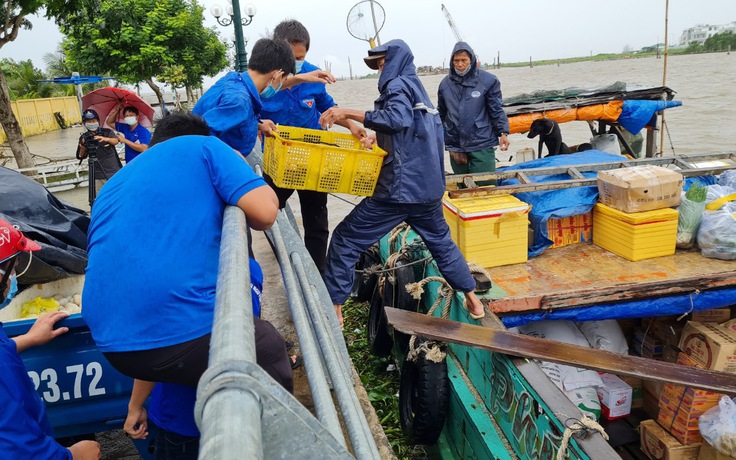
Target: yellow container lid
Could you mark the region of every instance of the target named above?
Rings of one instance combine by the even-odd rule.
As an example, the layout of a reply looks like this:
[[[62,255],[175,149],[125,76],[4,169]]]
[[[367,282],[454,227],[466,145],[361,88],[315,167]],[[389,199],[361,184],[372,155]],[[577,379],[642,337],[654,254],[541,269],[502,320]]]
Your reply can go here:
[[[598,202],[595,206],[595,211],[623,222],[634,225],[676,220],[678,220],[678,213],[675,209],[669,208],[633,213],[627,213]]]
[[[443,201],[443,205],[452,213],[457,215],[462,219],[488,218],[512,212],[523,213],[528,212],[531,207],[526,203],[511,195],[497,195],[482,197],[474,197],[451,199],[446,191]]]

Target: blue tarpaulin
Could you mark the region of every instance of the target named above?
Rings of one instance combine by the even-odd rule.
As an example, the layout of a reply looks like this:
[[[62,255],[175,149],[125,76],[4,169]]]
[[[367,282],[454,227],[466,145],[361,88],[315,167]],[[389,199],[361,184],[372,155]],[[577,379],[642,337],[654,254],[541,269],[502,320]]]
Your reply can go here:
[[[666,101],[662,100],[625,100],[622,108],[622,112],[617,121],[622,126],[630,133],[637,133],[645,127],[650,121],[656,112],[669,108],[682,106],[682,102],[671,100]]]
[[[529,250],[529,257],[538,256],[554,243],[548,238],[547,223],[548,219],[558,219],[586,213],[591,211],[598,199],[598,190],[597,185],[565,189],[516,193],[514,196],[532,206],[529,217],[534,235],[534,241]],[[591,150],[573,154],[551,156],[500,169],[505,171],[601,163],[628,161],[623,156],[595,150]],[[536,182],[547,182],[565,180],[569,180],[570,176],[566,174],[537,176],[531,178]],[[503,179],[498,185],[510,185],[520,183],[515,179]],[[597,172],[590,172],[582,174],[589,178],[596,178]]]
[[[506,327],[517,327],[534,321],[547,320],[561,320],[584,321],[611,319],[638,318],[652,316],[664,316],[677,315],[710,309],[727,307],[736,304],[736,288],[730,288],[700,292],[691,294],[662,297],[651,299],[610,303],[603,303],[592,306],[581,307],[566,309],[541,311],[520,315],[501,317],[502,321]]]

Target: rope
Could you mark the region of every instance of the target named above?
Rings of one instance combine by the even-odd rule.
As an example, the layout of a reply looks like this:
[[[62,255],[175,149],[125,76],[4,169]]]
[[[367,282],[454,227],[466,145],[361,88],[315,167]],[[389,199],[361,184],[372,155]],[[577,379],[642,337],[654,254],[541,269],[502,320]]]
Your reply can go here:
[[[582,419],[569,418],[565,423],[566,427],[561,444],[556,456],[556,460],[564,460],[566,457],[568,445],[571,437],[574,436],[579,437],[584,439],[591,432],[599,432],[607,441],[609,437],[602,426],[593,419],[588,417],[587,415],[583,415]],[[568,424],[568,422],[573,422],[572,424]]]
[[[686,312],[684,312],[681,316],[677,318],[677,321],[681,321],[684,318],[689,314],[693,312],[694,310],[693,294],[692,292],[689,296],[690,303],[691,305],[690,309]],[[700,291],[696,289],[694,293],[695,294],[700,294]]]
[[[419,300],[424,290],[424,286],[433,281],[441,283],[439,290],[439,294],[432,307],[428,310],[427,315],[431,316],[441,303],[444,303],[442,314],[443,320],[449,318],[452,301],[455,292],[443,277],[431,276],[418,282],[405,285],[407,291],[414,299]],[[416,343],[417,335],[412,335],[409,342],[409,351],[406,358],[415,363],[420,357],[423,352],[425,358],[433,362],[438,363],[442,362],[446,357],[446,353],[442,350],[443,342],[429,341],[422,342],[417,348]]]

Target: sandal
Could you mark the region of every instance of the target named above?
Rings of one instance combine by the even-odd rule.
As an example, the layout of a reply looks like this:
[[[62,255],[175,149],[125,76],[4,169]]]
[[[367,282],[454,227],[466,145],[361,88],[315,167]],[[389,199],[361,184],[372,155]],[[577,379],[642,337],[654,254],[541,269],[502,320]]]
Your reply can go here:
[[[291,364],[291,369],[293,370],[298,368],[302,366],[303,362],[303,358],[301,356],[295,355],[294,355],[289,356],[289,357]]]

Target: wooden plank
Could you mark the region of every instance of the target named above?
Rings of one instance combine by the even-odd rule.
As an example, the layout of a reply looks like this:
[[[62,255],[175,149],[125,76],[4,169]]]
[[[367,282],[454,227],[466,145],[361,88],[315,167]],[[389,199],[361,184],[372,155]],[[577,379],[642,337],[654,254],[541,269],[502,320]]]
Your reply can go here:
[[[423,314],[392,308],[385,308],[388,322],[394,329],[410,335],[418,335],[429,339],[455,343],[511,355],[554,362],[583,368],[709,390],[721,393],[736,394],[736,374],[700,369],[638,357],[620,354],[507,332],[429,316]]]
[[[585,179],[585,178],[582,173],[578,171],[575,167],[569,167],[567,170],[568,174],[572,177],[576,179]]]
[[[736,286],[736,270],[724,273],[711,275],[707,277],[681,278],[655,282],[623,284],[592,289],[582,289],[533,297],[515,298],[508,298],[494,301],[490,306],[493,311],[498,313],[515,311],[560,309],[595,305],[603,303],[648,299],[674,295],[695,293],[699,291]]]
[[[539,305],[535,298],[583,290],[593,291],[637,284],[684,280],[693,278],[712,279],[736,270],[735,262],[705,258],[697,251],[679,251],[673,255],[632,262],[591,244],[580,243],[560,248],[550,248],[539,256],[529,259],[526,263],[487,268],[493,282],[506,292],[510,298],[526,299],[526,305],[520,304],[518,309],[524,311]],[[495,311],[503,305],[492,301],[489,308]]]
[[[524,172],[520,171],[519,170],[515,176],[519,181],[522,184],[531,184],[532,182],[529,178]]]

